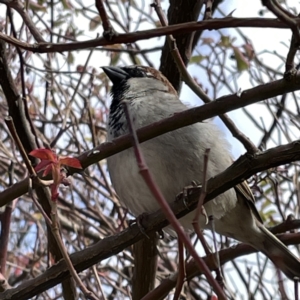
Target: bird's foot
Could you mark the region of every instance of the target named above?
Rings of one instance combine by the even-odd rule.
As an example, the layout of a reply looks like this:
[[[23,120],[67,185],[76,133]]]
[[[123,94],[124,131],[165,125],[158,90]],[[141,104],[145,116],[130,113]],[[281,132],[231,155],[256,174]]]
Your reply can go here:
[[[145,229],[146,226],[144,224],[147,222],[149,215],[148,213],[142,213],[142,214],[138,216],[135,220],[130,220],[129,222],[129,226],[131,226],[136,223],[142,234],[148,238],[150,237],[146,234]]]
[[[189,209],[187,202],[188,197],[192,194],[193,191],[197,190],[203,186],[196,181],[192,181],[191,184],[183,188],[182,192],[176,195],[176,201],[182,200],[187,209]]]

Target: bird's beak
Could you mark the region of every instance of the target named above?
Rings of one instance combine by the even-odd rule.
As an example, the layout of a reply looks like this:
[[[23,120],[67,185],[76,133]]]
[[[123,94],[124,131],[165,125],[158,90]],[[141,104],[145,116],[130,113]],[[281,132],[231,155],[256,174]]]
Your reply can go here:
[[[123,80],[127,78],[128,78],[128,74],[123,70],[121,68],[109,66],[110,67],[102,67],[102,68],[106,74],[115,86],[115,84],[118,84]]]

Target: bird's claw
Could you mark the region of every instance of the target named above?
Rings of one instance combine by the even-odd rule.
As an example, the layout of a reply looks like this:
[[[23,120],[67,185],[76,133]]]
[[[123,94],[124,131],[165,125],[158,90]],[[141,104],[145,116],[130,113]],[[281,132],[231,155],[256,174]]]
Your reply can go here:
[[[138,216],[135,220],[130,220],[129,222],[129,226],[131,226],[136,223],[142,234],[149,239],[150,237],[146,234],[145,230],[145,226],[143,224],[147,219],[149,215],[146,213],[142,213],[142,214]]]
[[[201,214],[204,216],[205,220],[205,225],[208,225],[209,221],[209,218],[206,211],[204,206],[202,204],[201,209]]]
[[[195,181],[192,181],[190,185],[184,187],[183,189],[180,193],[176,195],[176,201],[183,199],[182,200],[186,208],[189,209],[188,205],[186,200],[187,200],[192,191],[197,189],[201,188],[201,184]]]

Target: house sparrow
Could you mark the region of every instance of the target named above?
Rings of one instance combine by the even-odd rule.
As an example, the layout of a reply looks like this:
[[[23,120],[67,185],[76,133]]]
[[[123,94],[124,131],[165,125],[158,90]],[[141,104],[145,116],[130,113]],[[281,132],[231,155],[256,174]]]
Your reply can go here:
[[[167,202],[173,202],[179,192],[193,181],[202,182],[203,162],[204,150],[210,147],[210,152],[207,170],[207,178],[215,176],[223,171],[232,164],[229,146],[215,124],[208,122],[201,122],[167,133],[142,143],[140,147],[148,167]],[[119,67],[103,67],[104,71],[113,83],[111,91],[112,99],[109,116],[107,139],[111,141],[118,136],[129,133],[126,119],[121,102],[126,100],[130,110],[134,126],[137,129],[168,117],[176,113],[186,110],[187,108],[180,100],[175,90],[166,78],[158,71],[150,67],[139,66]],[[214,215],[215,232],[249,244],[269,257],[277,267],[281,269],[289,278],[300,277],[300,260],[289,251],[287,247],[265,228],[259,215],[254,205],[254,198],[246,181],[218,196],[213,200],[203,204],[208,215]],[[112,183],[122,202],[136,217],[145,212],[150,213],[160,209],[159,204],[153,196],[140,174],[133,149],[130,148],[108,158],[107,163]],[[192,230],[193,211],[182,218],[180,222],[185,229]],[[200,216],[199,224],[201,229],[211,229],[210,224],[206,224],[205,216]]]

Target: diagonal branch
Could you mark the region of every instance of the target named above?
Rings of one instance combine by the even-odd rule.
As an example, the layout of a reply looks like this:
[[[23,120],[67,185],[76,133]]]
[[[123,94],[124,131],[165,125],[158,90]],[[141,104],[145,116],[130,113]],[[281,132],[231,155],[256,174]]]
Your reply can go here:
[[[150,139],[176,129],[193,124],[236,109],[282,94],[295,91],[300,89],[300,74],[297,74],[290,82],[284,79],[278,80],[243,91],[240,95],[236,95],[223,96],[208,104],[187,110],[170,117],[137,130],[140,143]],[[131,140],[130,135],[125,135],[116,139],[110,143],[103,143],[99,146],[91,150],[84,153],[77,157],[80,161],[83,169],[101,160],[124,150],[131,146]],[[0,192],[0,207],[6,204],[16,198],[28,192],[28,179],[25,179]],[[70,170],[69,175],[75,174],[79,170]]]
[[[203,0],[171,0],[170,5],[168,11],[168,24],[170,25],[195,21],[199,21],[199,15],[203,5]],[[167,40],[166,40],[162,50],[161,59],[160,71],[166,76],[177,91],[180,91],[181,83],[180,73],[177,68],[172,57],[171,50],[172,50]],[[187,65],[191,57],[193,49],[193,43],[195,32],[190,32],[187,34],[178,34],[174,35],[175,40],[176,39],[178,50],[183,61],[184,65]],[[178,13],[178,9],[180,6],[180,13]]]
[[[212,287],[214,291],[220,299],[227,299],[221,287],[214,278],[211,273],[209,269],[201,258],[199,257],[188,236],[180,224],[178,220],[169,206],[162,193],[159,189],[152,174],[149,171],[139,147],[138,139],[135,131],[132,124],[132,121],[128,107],[125,102],[124,109],[130,133],[133,138],[133,146],[137,162],[139,167],[139,171],[145,182],[147,186],[158,203],[160,205],[161,209],[176,232],[179,240],[184,244],[186,248],[194,259],[199,268],[203,273]]]
[[[110,236],[83,250],[70,255],[72,263],[78,273],[105,259],[120,252],[126,248],[144,237],[138,225],[135,224],[115,236]],[[29,298],[56,285],[69,276],[66,264],[63,260],[50,268],[41,275],[33,279],[27,281],[15,288],[10,289],[1,294],[1,299],[20,300]],[[215,196],[215,192],[214,187],[220,185],[222,191],[226,188],[234,186],[236,181],[242,181],[253,173],[248,167],[250,162],[247,156],[243,156],[242,161],[237,161],[234,165],[218,176],[208,181],[207,190],[207,200]],[[258,170],[273,167],[293,158],[296,160],[300,160],[300,142],[274,148],[262,153],[258,159],[251,162],[253,169]],[[223,264],[239,256],[255,252],[256,250],[251,247],[244,244],[241,244],[233,249],[220,250],[220,263]],[[177,216],[181,216],[191,211],[185,206],[196,207],[201,191],[200,189],[188,197],[186,204],[182,201],[176,201],[170,205]],[[157,211],[149,216],[144,225],[146,233],[157,231],[168,224],[162,211]],[[286,235],[283,241],[289,244],[295,244],[299,243],[300,237],[299,233]],[[289,226],[283,226],[284,230],[291,230],[300,227],[300,220],[288,221]],[[212,269],[216,268],[215,261],[211,256],[204,258],[206,264]],[[232,178],[232,182],[223,183],[224,180],[220,182],[223,178]],[[194,276],[187,270],[188,277]],[[285,158],[282,157],[285,153]]]
[[[6,1],[8,2],[7,5],[12,8],[13,8],[19,13],[22,18],[24,22],[27,26],[29,30],[37,42],[42,42],[40,43],[46,42],[41,34],[30,17],[27,11],[21,1],[17,0],[12,0],[14,1]]]
[[[103,33],[104,38],[105,38],[108,40],[112,40],[112,39],[116,34],[109,20],[108,15],[105,9],[104,5],[103,0],[96,0],[96,7],[98,11],[102,21],[103,27],[104,32]]]

